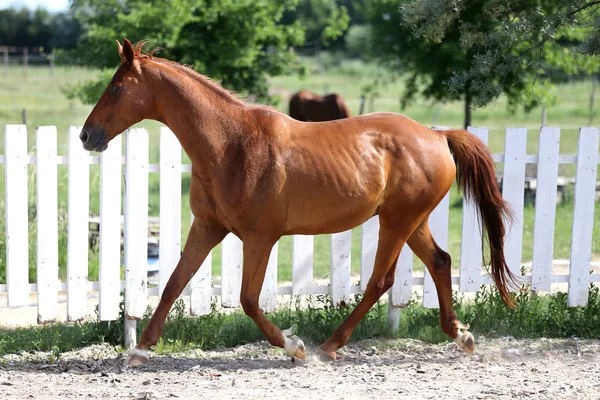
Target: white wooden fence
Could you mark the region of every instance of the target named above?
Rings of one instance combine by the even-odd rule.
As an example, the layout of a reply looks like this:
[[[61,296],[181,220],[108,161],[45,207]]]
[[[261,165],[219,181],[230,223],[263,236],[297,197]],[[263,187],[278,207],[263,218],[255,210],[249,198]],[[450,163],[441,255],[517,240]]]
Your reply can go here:
[[[68,156],[57,156],[57,131],[55,127],[38,127],[36,131],[36,155],[28,155],[27,131],[25,125],[6,125],[4,156],[0,155],[0,164],[4,164],[6,228],[6,284],[0,284],[0,293],[7,292],[9,307],[26,305],[31,292],[38,292],[38,322],[51,321],[57,317],[58,292],[67,290],[67,313],[69,321],[86,318],[88,290],[99,290],[99,318],[105,321],[118,319],[120,292],[125,289],[125,314],[132,319],[141,318],[146,309],[148,296],[161,294],[180,254],[182,172],[192,172],[189,164],[181,165],[181,147],[167,127],[160,130],[160,164],[149,164],[148,133],[142,129],[131,129],[126,134],[126,156],[121,155],[121,136],[115,138],[100,156],[93,156],[83,150],[79,138],[80,127],[70,127],[68,133]],[[519,275],[522,262],[523,208],[525,163],[538,163],[532,274],[526,278],[535,290],[549,291],[553,283],[568,282],[568,301],[570,306],[581,306],[587,303],[589,282],[600,282],[600,274],[590,274],[592,235],[598,155],[599,131],[595,128],[580,128],[577,155],[559,155],[559,128],[541,128],[538,155],[526,155],[526,128],[506,129],[505,155],[494,155],[495,162],[504,162],[503,195],[515,210],[517,218],[506,238],[506,254],[510,269]],[[378,234],[378,221],[376,217],[364,223],[362,231],[360,285],[352,285],[350,271],[351,231],[331,235],[330,286],[316,285],[313,279],[313,237],[300,235],[293,237],[292,285],[277,286],[277,245],[273,248],[260,300],[261,307],[269,312],[275,308],[277,295],[330,294],[334,303],[348,302],[353,294],[363,292],[373,267]],[[221,286],[212,285],[210,254],[183,294],[190,297],[190,314],[199,315],[210,313],[211,296],[219,296],[223,307],[238,307],[241,284],[242,254],[241,241],[230,233],[222,244]],[[552,269],[558,164],[576,164],[576,177],[569,275],[553,275]],[[451,278],[461,292],[474,292],[492,280],[481,266],[481,239],[474,205],[466,201],[463,207],[462,239],[459,275]],[[395,284],[389,293],[392,323],[398,323],[398,308],[407,305],[413,293],[413,286],[423,286],[423,306],[438,307],[438,299],[433,282],[426,270],[424,277],[413,276],[413,254],[406,245],[399,258]],[[146,271],[147,243],[148,173],[160,173],[160,267],[158,288],[148,288]],[[98,282],[89,282],[88,275],[89,164],[100,164],[100,270]],[[57,164],[68,164],[68,225],[67,282],[58,282],[57,197]],[[37,283],[28,282],[28,164],[37,164]],[[431,216],[430,225],[437,242],[444,249],[448,244],[449,196],[446,196]],[[120,281],[121,253],[120,241],[122,165],[125,165],[125,192],[124,196],[125,242],[124,254],[125,282]],[[487,143],[487,128],[471,128],[471,132]]]

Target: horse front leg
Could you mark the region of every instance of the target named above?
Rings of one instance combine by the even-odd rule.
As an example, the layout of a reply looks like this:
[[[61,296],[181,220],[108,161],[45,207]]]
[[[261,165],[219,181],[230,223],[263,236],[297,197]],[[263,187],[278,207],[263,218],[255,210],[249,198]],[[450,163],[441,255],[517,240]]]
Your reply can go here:
[[[179,262],[169,279],[156,309],[148,325],[144,330],[138,343],[130,352],[126,360],[127,365],[134,366],[146,364],[149,358],[147,351],[150,347],[156,345],[161,334],[165,320],[174,302],[178,298],[189,281],[199,268],[208,254],[226,235],[228,231],[212,219],[195,218],[193,222]]]
[[[289,329],[285,331],[281,330],[265,317],[259,306],[259,299],[271,250],[277,240],[270,240],[251,238],[244,239],[243,250],[243,276],[240,300],[245,313],[254,320],[271,345],[282,348],[289,354],[303,360],[306,359],[305,347],[303,343],[298,337],[293,335],[293,329]]]

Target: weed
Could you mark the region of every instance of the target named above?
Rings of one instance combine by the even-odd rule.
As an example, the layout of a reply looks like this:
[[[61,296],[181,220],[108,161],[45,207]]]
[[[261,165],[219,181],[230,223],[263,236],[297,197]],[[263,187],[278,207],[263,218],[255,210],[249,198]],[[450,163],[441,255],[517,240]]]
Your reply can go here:
[[[600,289],[595,285],[590,285],[588,306],[573,308],[567,306],[567,295],[563,293],[542,296],[530,291],[524,291],[516,295],[518,306],[513,309],[505,307],[495,287],[483,287],[470,302],[458,294],[452,299],[458,319],[471,325],[472,334],[489,337],[510,335],[517,338],[547,338],[576,337],[600,340]],[[239,309],[229,313],[218,312],[214,297],[211,313],[205,316],[189,317],[183,299],[176,302],[167,318],[161,339],[155,349],[158,353],[168,353],[196,349],[210,349],[230,347],[263,339],[263,335],[254,322]],[[124,306],[122,301],[119,320],[110,322],[102,321],[47,325],[41,327],[0,330],[0,355],[25,351],[48,351],[52,362],[58,360],[63,352],[97,343],[123,344]],[[362,295],[356,295],[348,306],[333,306],[328,296],[321,295],[302,299],[297,297],[290,299],[289,304],[267,316],[273,323],[282,328],[296,325],[298,334],[306,343],[319,344],[328,338],[361,300]],[[379,302],[366,315],[352,334],[350,341],[379,337],[410,338],[432,343],[442,343],[450,340],[440,329],[439,310],[423,308],[416,299],[401,311],[400,333],[392,334],[387,326],[387,304]],[[149,309],[137,325],[139,335],[149,322],[152,313]]]

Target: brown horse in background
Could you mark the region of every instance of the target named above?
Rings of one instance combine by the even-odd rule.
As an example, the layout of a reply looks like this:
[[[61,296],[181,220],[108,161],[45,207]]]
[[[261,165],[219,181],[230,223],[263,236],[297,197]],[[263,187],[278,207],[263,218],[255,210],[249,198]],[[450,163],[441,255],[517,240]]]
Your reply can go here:
[[[304,343],[288,330],[282,331],[265,317],[259,306],[259,298],[270,253],[274,244],[284,235],[304,234],[311,235],[346,231],[363,223],[375,215],[379,215],[380,229],[374,268],[362,300],[328,340],[320,346],[320,355],[335,360],[337,349],[346,343],[355,327],[380,297],[393,285],[398,254],[406,243],[425,264],[434,281],[439,299],[441,328],[468,354],[474,350],[474,338],[457,318],[452,308],[451,257],[435,243],[428,225],[428,217],[450,189],[458,171],[458,184],[476,205],[491,251],[491,275],[505,303],[514,305],[508,286],[515,280],[504,259],[504,218],[510,217],[510,210],[497,188],[494,163],[487,146],[465,130],[434,131],[400,114],[379,113],[328,122],[306,123],[295,120],[270,107],[248,105],[210,79],[178,63],[158,58],[142,51],[143,43],[134,46],[125,38],[123,47],[117,42],[122,62],[104,93],[86,121],[80,136],[85,150],[104,151],[111,139],[142,119],[153,119],[166,124],[175,134],[192,162],[190,206],[195,217],[179,263],[170,278],[151,320],[127,360],[131,366],[148,362],[147,349],[157,343],[170,308],[210,251],[231,231],[243,241],[243,268],[241,303],[245,312],[254,320],[270,343],[301,359],[306,357]]]
[[[308,91],[302,90],[293,95],[290,99],[289,104],[289,116],[297,120],[302,121],[322,122],[351,117],[351,114],[342,97],[335,93],[327,95],[323,97]]]

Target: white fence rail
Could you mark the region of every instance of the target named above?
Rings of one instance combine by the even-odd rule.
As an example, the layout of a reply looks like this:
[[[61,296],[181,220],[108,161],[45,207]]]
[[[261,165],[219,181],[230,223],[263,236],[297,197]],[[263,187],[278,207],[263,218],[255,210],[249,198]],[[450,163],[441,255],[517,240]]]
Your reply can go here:
[[[4,155],[0,155],[5,177],[6,257],[6,284],[0,284],[0,294],[5,291],[9,307],[27,305],[30,292],[38,292],[38,322],[50,321],[57,318],[58,291],[67,291],[68,320],[77,320],[86,316],[89,290],[99,290],[99,319],[112,321],[118,317],[120,291],[125,290],[125,313],[130,318],[140,318],[145,312],[148,295],[160,295],[178,260],[180,250],[182,173],[191,172],[190,164],[181,165],[181,147],[167,127],[160,130],[160,164],[148,164],[149,147],[148,134],[144,129],[131,129],[126,134],[126,155],[121,154],[121,137],[116,137],[102,156],[93,156],[83,150],[78,136],[81,128],[71,127],[68,132],[68,157],[57,156],[57,133],[55,127],[39,127],[36,132],[36,155],[27,155],[27,131],[25,125],[6,125],[4,133]],[[526,128],[507,129],[504,155],[494,155],[495,162],[504,162],[503,196],[510,202],[517,216],[516,222],[506,236],[506,255],[511,269],[518,274],[522,266],[523,210],[525,163],[538,163],[532,275],[525,277],[536,290],[549,291],[554,283],[568,283],[569,306],[586,305],[589,282],[600,282],[600,274],[591,274],[591,251],[598,154],[599,131],[595,128],[580,128],[578,155],[558,155],[560,129],[545,127],[540,132],[538,155],[526,155]],[[335,304],[348,302],[353,294],[362,293],[373,268],[379,223],[376,216],[362,226],[360,285],[351,284],[351,231],[331,235],[330,283],[326,286],[315,284],[313,277],[313,236],[298,235],[293,238],[292,283],[280,286],[277,281],[278,245],[273,248],[260,301],[261,307],[267,311],[275,310],[277,295],[329,294]],[[211,308],[211,296],[219,296],[223,307],[238,307],[241,283],[242,249],[240,240],[230,233],[222,243],[221,284],[212,285],[211,254],[183,293],[190,298],[190,312],[194,315],[208,314]],[[552,269],[558,164],[576,164],[576,173],[570,269],[568,275],[553,275]],[[461,292],[476,292],[482,284],[492,283],[481,264],[481,239],[474,204],[465,201],[463,208],[463,220],[459,275],[451,278]],[[438,307],[437,294],[431,278],[413,276],[413,253],[406,245],[399,257],[396,280],[388,296],[393,307],[404,307],[411,298],[414,286],[423,286],[423,304],[427,307]],[[160,266],[158,288],[147,288],[147,269],[148,173],[160,173]],[[88,281],[88,231],[90,164],[100,164],[100,269],[98,282]],[[67,282],[58,282],[57,197],[57,168],[58,164],[68,164],[68,242],[67,255]],[[28,212],[27,208],[28,164],[36,164],[37,200],[37,283],[28,283]],[[442,248],[448,247],[449,196],[446,197],[431,215],[430,223],[434,237]],[[121,282],[121,182],[123,164],[125,182],[124,205],[124,262],[125,280]],[[488,131],[484,128],[471,128],[470,132],[487,142]]]

